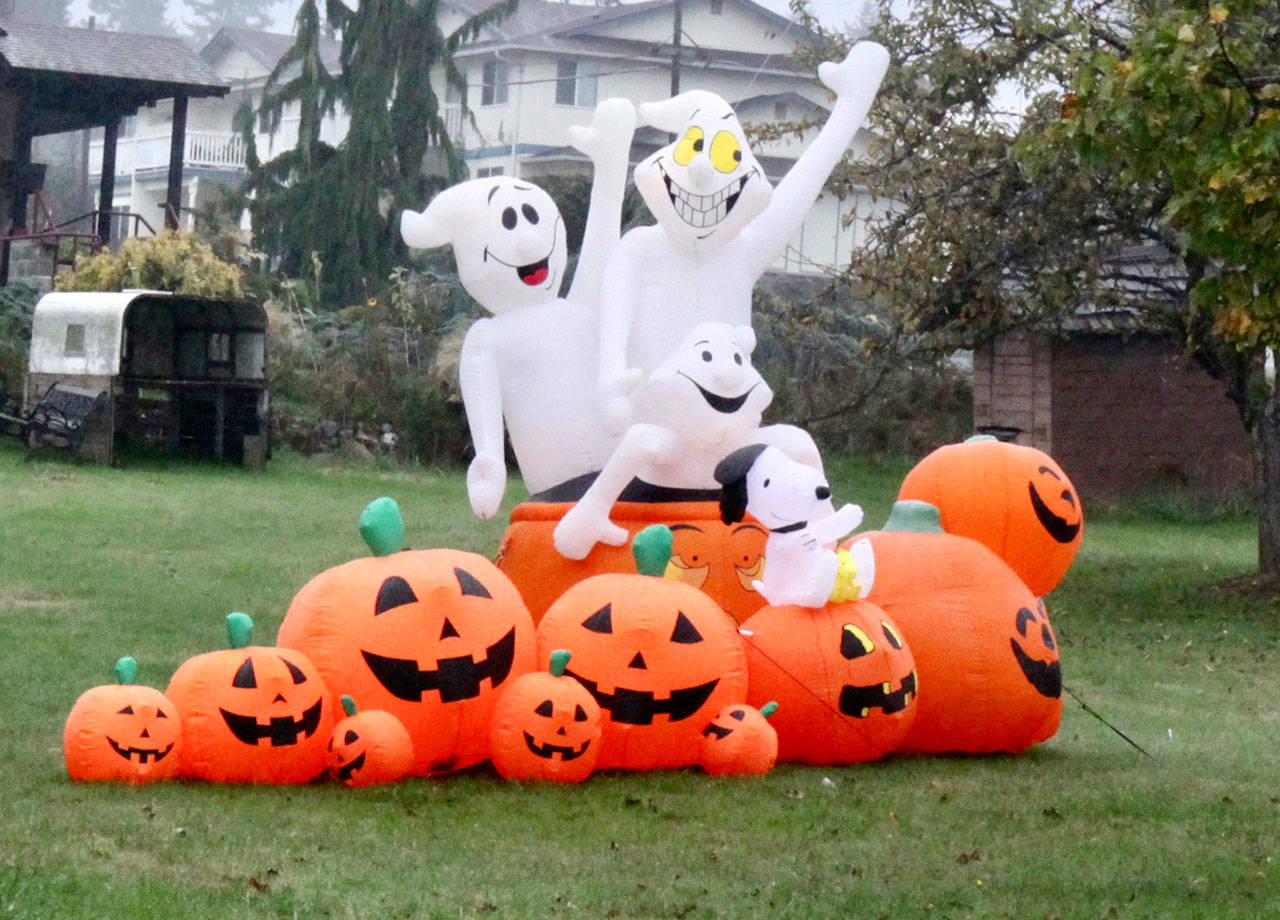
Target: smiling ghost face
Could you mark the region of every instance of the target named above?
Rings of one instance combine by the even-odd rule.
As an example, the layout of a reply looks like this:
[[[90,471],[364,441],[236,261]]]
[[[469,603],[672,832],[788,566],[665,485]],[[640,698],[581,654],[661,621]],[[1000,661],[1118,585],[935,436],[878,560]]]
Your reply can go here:
[[[567,253],[564,223],[556,206],[544,189],[509,177],[493,177],[465,182],[442,193],[457,197],[452,206],[457,217],[451,240],[460,279],[469,294],[489,311],[496,314],[522,306],[544,303],[556,299],[563,279]]]
[[[675,135],[677,140],[651,155],[634,168],[635,184],[655,218],[673,240],[683,248],[706,248],[725,244],[766,207],[773,192],[764,171],[747,146],[745,135],[732,109],[721,97],[707,91],[692,91],[663,102],[641,105],[641,119]]]

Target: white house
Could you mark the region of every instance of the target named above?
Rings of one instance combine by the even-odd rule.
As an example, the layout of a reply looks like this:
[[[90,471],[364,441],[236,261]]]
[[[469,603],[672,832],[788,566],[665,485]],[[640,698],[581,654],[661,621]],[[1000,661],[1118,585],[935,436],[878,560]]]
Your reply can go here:
[[[463,119],[459,94],[438,84],[450,133],[463,148],[472,177],[506,173],[536,181],[539,176],[587,172],[588,160],[566,144],[567,127],[588,122],[597,100],[622,95],[637,103],[664,99],[672,94],[674,1],[650,0],[606,6],[550,0],[521,0],[516,14],[489,28],[457,53],[456,61],[466,80],[471,119]],[[679,88],[715,91],[731,103],[744,123],[821,118],[830,96],[811,73],[799,72],[791,56],[798,44],[812,39],[799,25],[749,0],[683,0]],[[208,201],[209,186],[242,179],[246,152],[231,128],[232,117],[245,97],[257,101],[268,74],[292,43],[291,36],[224,28],[200,53],[211,70],[233,87],[226,99],[193,100],[188,116],[184,203],[191,210]],[[846,261],[878,203],[866,192],[841,200],[824,194],[776,269],[804,274]],[[168,111],[161,105],[141,115],[122,132],[117,160],[116,207],[156,215],[165,190],[162,164],[168,151]],[[798,154],[803,141],[791,139],[756,146],[756,154],[776,184]],[[292,147],[297,131],[297,114],[288,112],[274,138],[259,123],[257,142],[261,157]],[[441,25],[446,33],[498,0],[443,0]],[[638,130],[632,156],[637,161],[667,142],[666,136],[650,128]],[[345,134],[348,119],[340,112],[326,119],[321,136],[334,144]],[[328,39],[321,52],[330,72],[338,71],[338,41]],[[864,130],[853,147],[864,149],[869,137]]]

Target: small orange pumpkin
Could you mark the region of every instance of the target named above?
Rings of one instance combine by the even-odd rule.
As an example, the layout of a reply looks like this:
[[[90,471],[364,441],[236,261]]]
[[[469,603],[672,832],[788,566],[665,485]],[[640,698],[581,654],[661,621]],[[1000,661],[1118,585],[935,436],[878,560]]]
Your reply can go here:
[[[941,447],[924,458],[906,475],[898,496],[899,500],[919,500],[936,506],[945,532],[975,539],[989,548],[1007,563],[1037,596],[1045,595],[1055,588],[1070,566],[1083,539],[1084,521],[1079,495],[1061,467],[1046,453],[1028,446],[1002,442],[990,436],[977,436],[963,443]]]
[[[538,628],[539,658],[548,658],[554,649],[569,649],[573,658],[568,673],[584,685],[604,712],[603,741],[597,768],[655,769],[684,766],[697,762],[702,728],[724,705],[745,700],[747,676],[745,654],[733,620],[708,596],[689,585],[661,577],[668,564],[673,540],[670,528],[656,524],[634,537],[633,549],[639,574],[596,575],[567,590],[547,611]]]
[[[565,672],[571,656],[567,650],[557,650],[551,654],[548,672],[531,672],[516,679],[504,691],[496,706],[490,736],[491,761],[504,778],[516,780],[548,780],[562,782],[582,782],[593,772],[599,755],[602,732],[602,712],[589,692]]]
[[[401,550],[404,531],[399,509],[390,498],[371,502],[361,517],[361,532],[374,555],[328,569],[310,580],[292,600],[278,634],[278,644],[307,653],[331,685],[346,689],[369,707],[387,711],[400,720],[414,741],[413,775],[441,773],[478,763],[488,757],[488,725],[503,683],[532,669],[535,657],[534,627],[518,591],[493,564],[478,554],[448,549]]]
[[[912,653],[886,611],[865,599],[813,608],[791,605],[765,607],[743,625],[750,676],[748,701],[760,707],[767,700],[778,700],[780,709],[771,722],[778,734],[780,761],[820,764],[842,764],[875,760],[897,749],[915,717],[918,680]]]
[[[759,709],[743,704],[733,704],[721,710],[703,731],[700,763],[707,773],[713,775],[762,775],[770,771],[776,762],[778,750],[778,736],[768,720],[778,708],[778,704],[772,700]]]
[[[121,781],[134,784],[170,779],[177,774],[182,748],[182,724],[171,701],[157,689],[136,684],[137,666],[135,659],[126,656],[118,660],[113,668],[118,684],[94,687],[82,693],[73,706],[65,724],[64,737],[64,756],[69,777],[77,781]]]
[[[1054,735],[1062,713],[1059,649],[1044,607],[1010,567],[979,542],[942,531],[936,509],[923,502],[898,502],[883,530],[863,535],[871,541],[876,560],[875,600],[893,617],[912,649],[921,678],[917,715],[902,744],[904,750],[934,753],[964,753],[1017,752]]]
[[[327,748],[326,764],[329,775],[351,788],[370,785],[397,782],[406,776],[413,761],[413,746],[408,732],[396,717],[382,710],[359,710],[351,696],[343,695],[340,700],[346,716],[334,726]]]
[[[233,613],[226,617],[230,648],[196,656],[183,663],[173,675],[166,691],[182,719],[184,746],[181,776],[211,781],[291,784],[308,782],[324,772],[326,744],[335,720],[334,707],[325,681],[306,655],[289,648],[250,646],[253,621],[245,613]]]

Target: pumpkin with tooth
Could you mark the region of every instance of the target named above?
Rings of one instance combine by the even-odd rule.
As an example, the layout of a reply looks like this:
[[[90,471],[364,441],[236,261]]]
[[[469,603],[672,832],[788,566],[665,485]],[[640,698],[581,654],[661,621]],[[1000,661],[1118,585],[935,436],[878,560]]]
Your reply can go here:
[[[733,704],[723,709],[703,730],[700,764],[707,773],[713,775],[763,775],[772,769],[777,759],[778,747],[777,733],[768,721],[779,705],[771,700],[759,709],[745,704]]]
[[[182,727],[176,709],[168,698],[157,689],[136,684],[137,662],[131,657],[122,657],[114,666],[117,684],[94,687],[85,691],[75,702],[65,724],[64,737],[64,756],[69,778],[78,781],[120,781],[135,784],[169,779],[176,775],[181,757]]]
[[[573,656],[567,672],[586,687],[603,711],[603,734],[597,768],[653,769],[686,766],[697,762],[702,729],[724,705],[745,700],[747,676],[745,656],[734,620],[709,596],[687,584],[661,577],[669,562],[673,539],[670,529],[657,524],[634,537],[633,549],[639,574],[596,575],[567,590],[547,611],[538,627],[539,657],[546,661],[554,649],[568,649]]]
[[[550,667],[547,672],[531,672],[516,679],[504,691],[495,709],[490,736],[491,759],[495,768],[505,778],[517,780],[548,780],[562,782],[581,782],[593,772],[599,754],[601,734],[601,710],[589,692],[565,672],[571,656],[567,650],[557,650],[551,654]]]
[[[350,788],[396,782],[404,778],[413,762],[413,745],[407,731],[395,716],[380,710],[359,710],[351,696],[343,695],[340,701],[346,716],[334,726],[327,748],[326,764],[329,775]]]
[[[844,764],[876,760],[897,749],[915,717],[918,682],[913,655],[891,618],[881,608],[865,599],[848,602],[830,603],[819,609],[788,605],[765,607],[742,626],[749,669],[749,702],[757,706],[776,699],[780,709],[771,722],[779,737],[779,761],[819,764]]]
[[[895,620],[912,649],[921,681],[916,717],[902,744],[905,750],[933,753],[1017,752],[1054,735],[1062,713],[1060,650],[1043,604],[1008,565],[978,541],[943,532],[936,509],[923,502],[898,502],[883,530],[863,535],[872,543],[877,565],[874,598]]]
[[[292,649],[251,646],[252,620],[241,612],[226,617],[230,649],[205,653],[187,660],[174,673],[166,691],[181,718],[184,743],[181,776],[210,781],[290,784],[307,782],[324,772],[326,743],[336,717],[328,689],[318,670],[305,655]]]
[[[1084,521],[1079,495],[1061,467],[1048,455],[1033,447],[1003,442],[989,436],[978,436],[965,442],[939,448],[920,461],[908,474],[900,489],[898,499],[924,501],[938,508],[944,531],[980,541],[1005,561],[1038,597],[1051,592],[1069,568],[1083,539]]]
[[[472,765],[488,757],[488,720],[504,683],[532,669],[534,662],[534,627],[517,589],[491,562],[477,554],[447,549],[402,550],[403,523],[394,501],[379,498],[364,511],[360,529],[374,555],[331,568],[313,578],[294,596],[277,636],[280,646],[298,649],[310,657],[331,685],[344,688],[368,707],[391,712],[409,732],[414,748],[413,775],[436,774]]]

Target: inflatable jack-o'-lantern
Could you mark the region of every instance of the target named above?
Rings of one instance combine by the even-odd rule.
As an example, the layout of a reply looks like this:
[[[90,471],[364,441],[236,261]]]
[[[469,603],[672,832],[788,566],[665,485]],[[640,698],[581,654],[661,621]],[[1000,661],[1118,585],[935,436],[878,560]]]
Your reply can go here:
[[[1045,453],[1029,446],[1003,442],[989,436],[978,436],[960,444],[944,446],[929,454],[906,475],[898,499],[924,501],[938,508],[944,531],[974,539],[991,549],[1017,573],[1037,597],[1051,592],[1068,570],[1083,539],[1084,521],[1079,495],[1059,465]]]
[[[413,746],[407,730],[392,714],[379,710],[359,710],[351,696],[343,695],[340,700],[346,717],[337,723],[331,733],[327,749],[326,764],[330,776],[350,787],[396,782],[404,778],[413,762]]]
[[[776,762],[778,747],[777,733],[767,721],[778,709],[778,704],[771,700],[759,709],[743,704],[732,704],[724,709],[704,728],[700,759],[700,763],[706,772],[713,775],[762,775],[770,771]]]
[[[230,649],[205,653],[187,660],[174,673],[166,691],[182,719],[184,746],[181,770],[183,777],[222,782],[305,783],[324,772],[326,742],[335,720],[335,708],[324,680],[306,655],[291,649],[250,645],[253,621],[244,613],[233,613],[226,618]]]
[[[813,608],[791,605],[764,608],[743,625],[750,677],[748,702],[761,707],[767,700],[777,700],[780,710],[770,721],[779,736],[778,760],[829,765],[876,760],[897,749],[915,717],[919,682],[912,652],[887,612],[866,599]]]
[[[876,601],[893,617],[913,651],[920,677],[918,712],[902,746],[910,751],[979,753],[1020,751],[1055,734],[1062,712],[1059,648],[1043,605],[1010,567],[979,542],[941,531],[937,510],[922,502],[898,502],[884,530],[863,535],[872,542],[877,561]]]
[[[79,781],[120,781],[135,784],[168,779],[176,775],[180,762],[182,734],[181,722],[171,701],[157,689],[136,684],[137,663],[131,656],[117,660],[114,669],[118,684],[94,687],[80,695],[69,714],[64,731],[64,755],[69,778]]]
[[[491,734],[491,760],[499,773],[507,779],[579,782],[587,778],[594,769],[600,750],[602,712],[591,694],[576,680],[565,673],[571,656],[565,649],[551,653],[549,672],[529,672],[515,680],[504,691],[495,709]]]
[[[712,597],[734,620],[742,622],[766,602],[751,583],[762,575],[766,531],[751,518],[733,525],[723,524],[716,500],[692,501],[620,501],[613,505],[609,519],[634,535],[652,524],[665,524],[673,531],[674,545],[666,576],[692,585]],[[552,537],[556,525],[572,505],[567,502],[526,502],[513,509],[496,564],[517,585],[535,621],[570,587],[594,575],[634,572],[634,564],[629,547],[597,544],[585,560],[567,560],[556,551]]]
[[[433,774],[466,767],[487,758],[489,718],[503,683],[531,669],[534,662],[533,624],[512,582],[479,554],[446,549],[418,551],[400,550],[404,527],[394,501],[379,498],[362,515],[361,532],[376,555],[339,565],[314,577],[294,597],[279,630],[278,643],[307,653],[331,685],[345,689],[366,707],[390,712],[407,728],[414,745],[413,775]]]
[[[702,729],[724,705],[745,700],[747,671],[744,653],[735,622],[710,597],[687,584],[663,578],[672,546],[672,535],[667,527],[653,526],[633,539],[638,574],[597,575],[569,589],[545,614],[538,628],[539,658],[545,660],[554,649],[568,649],[573,656],[567,671],[588,689],[605,714],[599,768],[651,769],[684,766],[698,761]]]

